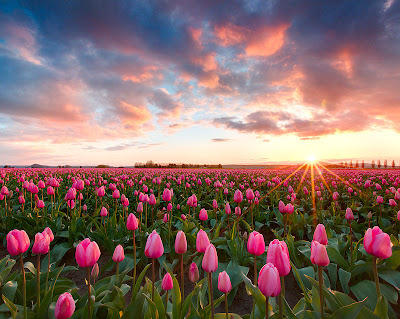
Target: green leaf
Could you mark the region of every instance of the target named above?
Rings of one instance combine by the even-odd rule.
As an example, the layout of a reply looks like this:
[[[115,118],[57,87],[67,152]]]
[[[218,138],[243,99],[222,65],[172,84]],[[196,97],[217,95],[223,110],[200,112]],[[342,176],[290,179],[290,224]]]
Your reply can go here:
[[[399,291],[400,291],[400,272],[395,270],[387,269],[383,269],[378,272],[380,278],[381,278],[393,286]]]
[[[374,312],[377,315],[382,319],[384,319],[388,318],[388,303],[386,299],[383,295],[381,295],[377,302]]]
[[[377,296],[375,282],[367,280],[364,280],[351,287],[350,289],[354,294],[358,300],[363,300],[368,297],[364,304],[370,309],[374,311],[377,301]],[[380,285],[381,291],[388,301],[392,303],[397,303],[398,293],[393,287],[381,283]]]
[[[140,274],[139,277],[136,278],[135,286],[132,292],[132,296],[131,300],[134,301],[136,297],[141,286],[141,282],[142,282],[144,275],[145,277],[146,271],[147,271],[151,264],[147,264],[149,265],[146,265]],[[143,298],[144,300],[144,297]]]
[[[4,302],[10,311],[12,318],[15,319],[17,315],[17,308],[13,302],[8,299],[3,295],[2,294],[2,298]]]
[[[347,262],[340,253],[340,252],[333,247],[331,246],[327,246],[326,248],[328,255],[330,261],[334,263],[338,264],[339,267],[344,269],[345,270],[349,269],[349,266]]]
[[[18,285],[17,281],[9,281],[3,286],[2,290],[2,294],[8,299],[13,302],[17,289]]]
[[[232,313],[228,313],[228,318],[231,319],[242,319],[242,317],[236,314]],[[219,314],[215,314],[214,318],[217,319],[226,319],[226,313],[217,313]]]
[[[344,292],[344,293],[349,294],[349,287],[348,285],[351,278],[351,273],[346,271],[341,268],[340,268],[338,272],[339,276],[339,281],[340,279],[341,286]]]
[[[258,308],[260,311],[260,318],[265,317],[265,309],[266,299],[264,295],[261,292],[258,287],[254,286],[251,281],[247,276],[242,273],[241,272],[242,277],[247,289],[251,294],[255,300]]]
[[[387,268],[392,269],[397,269],[400,265],[400,250],[393,250],[392,256],[387,259],[386,258],[385,264]]]
[[[356,302],[352,304],[342,307],[334,312],[330,317],[330,319],[353,319],[357,317],[364,305],[364,301],[359,301],[361,302]]]

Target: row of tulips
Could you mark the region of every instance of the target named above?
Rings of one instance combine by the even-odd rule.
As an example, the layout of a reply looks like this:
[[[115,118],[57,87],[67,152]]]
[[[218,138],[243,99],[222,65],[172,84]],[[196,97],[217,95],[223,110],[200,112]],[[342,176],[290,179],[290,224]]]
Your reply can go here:
[[[265,315],[269,318],[268,298],[279,296],[279,305],[278,316],[283,319],[284,278],[291,270],[290,258],[286,242],[275,239],[268,245],[266,263],[261,269],[257,278],[256,256],[262,255],[266,249],[263,235],[253,230],[248,239],[247,246],[249,253],[254,254],[254,285],[258,284],[259,289],[266,298]],[[381,296],[377,267],[377,259],[388,259],[392,254],[392,246],[389,235],[376,226],[367,230],[364,237],[364,248],[373,258],[373,266],[377,297]],[[328,266],[330,262],[326,248],[328,241],[324,225],[318,224],[315,230],[311,247],[311,261],[318,269],[320,316],[324,319],[323,267]],[[92,314],[92,307],[91,278],[98,267],[97,262],[100,256],[100,249],[96,242],[86,238],[77,245],[75,253],[76,262],[82,268],[86,268],[88,293],[87,306],[89,319]],[[202,261],[202,268],[207,274],[209,298],[209,304],[211,308],[211,318],[214,318],[214,304],[211,274],[218,270],[218,257],[216,248],[210,242],[206,232],[201,229],[197,232],[196,249],[199,253],[204,253]],[[23,317],[27,318],[25,274],[22,255],[27,251],[30,245],[30,240],[25,231],[14,229],[7,234],[7,249],[10,255],[20,257],[23,282]],[[33,254],[37,255],[38,264],[37,269],[37,307],[40,307],[40,256],[49,253],[50,244],[54,237],[51,229],[47,228],[41,233],[37,233],[32,249]],[[155,261],[165,253],[162,239],[155,230],[148,236],[145,248],[145,255],[152,260],[152,289],[151,300],[155,302]],[[74,300],[68,291],[59,296],[56,305],[54,314],[57,319],[66,319],[73,315],[75,308]],[[187,250],[187,243],[184,231],[178,231],[175,241],[175,252],[181,255],[181,298],[184,298],[184,285],[183,276],[184,270],[183,255]],[[218,276],[218,289],[225,295],[226,313],[228,319],[228,308],[227,295],[232,289],[230,278],[226,271],[221,271]],[[168,293],[173,287],[173,280],[170,273],[166,273],[162,280],[161,287],[166,293],[166,310],[168,301]],[[124,248],[119,244],[114,251],[112,259],[117,265],[116,275],[118,276],[118,265],[125,259]],[[189,270],[189,277],[192,282],[197,282],[199,278],[199,273],[196,263],[191,263]],[[137,229],[138,219],[130,213],[127,224],[127,228],[134,231]],[[136,283],[136,269],[133,274],[133,287]]]

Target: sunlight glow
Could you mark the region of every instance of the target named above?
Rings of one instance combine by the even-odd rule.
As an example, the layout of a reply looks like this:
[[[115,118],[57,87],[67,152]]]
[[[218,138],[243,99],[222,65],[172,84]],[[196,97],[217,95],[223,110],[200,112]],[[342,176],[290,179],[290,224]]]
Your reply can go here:
[[[309,156],[308,159],[309,162],[315,162],[316,160],[315,154],[314,156],[313,154]]]

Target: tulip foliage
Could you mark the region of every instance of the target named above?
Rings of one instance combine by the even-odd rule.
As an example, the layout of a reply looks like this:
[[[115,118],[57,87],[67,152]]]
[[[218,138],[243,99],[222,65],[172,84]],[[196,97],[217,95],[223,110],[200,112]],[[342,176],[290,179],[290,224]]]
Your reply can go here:
[[[400,170],[328,170],[318,164],[313,172],[303,169],[243,170],[125,169],[121,168],[93,169],[0,169],[0,235],[3,241],[3,256],[0,262],[0,318],[168,318],[172,319],[195,318],[399,318],[400,264]]]

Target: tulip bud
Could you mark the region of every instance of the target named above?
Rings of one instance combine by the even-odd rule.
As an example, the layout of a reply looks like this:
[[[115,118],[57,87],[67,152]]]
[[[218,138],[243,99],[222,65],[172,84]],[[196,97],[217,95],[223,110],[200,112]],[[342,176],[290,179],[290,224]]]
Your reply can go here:
[[[145,248],[145,255],[149,258],[156,259],[162,256],[164,252],[164,249],[163,244],[161,238],[158,233],[154,230],[153,231],[148,237]]]
[[[219,273],[218,280],[218,289],[223,293],[228,293],[231,291],[232,287],[229,275],[225,272],[227,271],[222,271],[224,272]]]
[[[322,244],[323,245],[327,245],[328,243],[327,236],[324,225],[322,224],[318,224],[316,228],[314,233],[313,240],[315,240]]]
[[[115,248],[112,258],[114,262],[119,262],[123,261],[125,257],[124,252],[123,246],[119,245]]]
[[[197,234],[196,243],[196,250],[201,253],[204,253],[210,243],[209,239],[206,232],[204,230],[200,229]]]
[[[311,244],[311,255],[310,259],[313,264],[320,266],[328,266],[330,262],[327,253],[325,245],[322,244],[317,241],[313,240]]]
[[[175,252],[179,254],[184,254],[187,250],[187,243],[185,234],[183,231],[179,231],[177,234],[175,244]]]
[[[217,270],[218,266],[218,259],[217,252],[214,245],[213,244],[209,244],[206,250],[203,258],[202,265],[203,269],[208,273],[214,272]]]
[[[198,281],[199,277],[199,271],[196,263],[193,262],[190,266],[189,271],[189,278],[192,283],[194,283]]]
[[[281,290],[280,276],[278,271],[276,267],[272,263],[268,263],[262,267],[259,273],[258,282],[258,286],[262,294],[267,297],[274,297],[278,296]]]
[[[56,319],[65,319],[70,318],[73,314],[75,310],[75,302],[71,294],[67,292],[61,294],[56,302],[55,311],[54,316],[55,314]]]
[[[95,280],[96,280],[99,274],[99,267],[98,263],[95,263],[93,267],[92,266],[91,277]]]
[[[168,273],[166,273],[163,278],[161,285],[162,289],[167,291],[172,289],[173,287],[173,281],[171,275]]]

